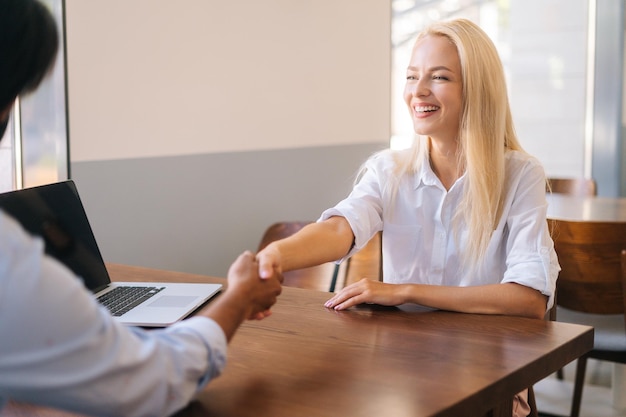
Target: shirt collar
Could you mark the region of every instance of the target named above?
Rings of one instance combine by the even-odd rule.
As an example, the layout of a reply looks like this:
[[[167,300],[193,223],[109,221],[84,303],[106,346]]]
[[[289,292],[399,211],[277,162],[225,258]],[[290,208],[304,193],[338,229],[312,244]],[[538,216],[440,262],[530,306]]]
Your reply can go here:
[[[432,169],[428,156],[428,154],[426,154],[418,172],[415,174],[414,181],[414,189],[417,189],[421,187],[433,186],[442,187],[441,182]],[[464,172],[455,182],[456,187],[453,186],[453,188],[459,188],[464,181],[465,183],[466,172]]]
[[[431,167],[428,156],[428,153],[425,153],[419,170],[415,175],[414,184],[414,189],[417,189],[421,187],[432,186],[436,186],[440,184],[440,182]]]

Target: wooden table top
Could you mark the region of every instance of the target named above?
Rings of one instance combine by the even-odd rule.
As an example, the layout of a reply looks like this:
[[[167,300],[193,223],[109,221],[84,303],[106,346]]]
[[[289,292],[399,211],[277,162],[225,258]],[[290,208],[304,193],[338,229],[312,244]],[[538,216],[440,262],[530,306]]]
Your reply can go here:
[[[269,319],[244,323],[230,344],[227,365],[223,375],[208,384],[193,402],[176,416],[207,416],[218,417],[251,416],[291,417],[296,416],[364,416],[387,415],[396,417],[447,416],[482,416],[503,403],[510,406],[510,398],[590,350],[593,345],[593,332],[591,327],[514,317],[465,314],[447,312],[365,306],[341,312],[326,309],[323,305],[330,293],[285,287]],[[113,280],[164,281],[177,280],[181,282],[224,281],[216,278],[114,265],[108,265]],[[1,416],[71,416],[54,410],[11,403]]]
[[[626,222],[626,198],[622,197],[611,198],[607,197],[577,197],[560,194],[547,194],[548,206],[548,210],[547,214],[548,218],[556,220],[599,222]]]

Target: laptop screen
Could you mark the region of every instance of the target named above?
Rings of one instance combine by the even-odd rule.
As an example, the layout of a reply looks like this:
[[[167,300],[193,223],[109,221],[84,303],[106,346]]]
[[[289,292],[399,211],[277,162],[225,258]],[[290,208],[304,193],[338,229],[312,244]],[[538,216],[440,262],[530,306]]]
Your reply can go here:
[[[77,190],[73,181],[68,180],[62,182],[14,191],[0,194],[0,208],[18,221],[30,233],[41,237],[45,243],[45,252],[65,265],[84,281],[86,287],[95,292],[109,284],[110,280]]]

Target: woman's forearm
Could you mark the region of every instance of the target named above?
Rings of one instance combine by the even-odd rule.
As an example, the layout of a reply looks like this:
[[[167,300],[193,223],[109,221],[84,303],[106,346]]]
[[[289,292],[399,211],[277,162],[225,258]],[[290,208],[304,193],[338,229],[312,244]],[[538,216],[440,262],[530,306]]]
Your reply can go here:
[[[283,272],[312,266],[340,259],[348,253],[353,243],[354,236],[349,224],[344,217],[334,216],[322,222],[312,223],[306,226],[290,237],[274,242],[267,247],[267,251],[278,251]]]
[[[463,287],[437,286],[414,284],[416,285],[407,284],[404,288],[406,302],[414,303],[439,309],[469,313],[513,315],[535,318],[543,318],[546,311],[547,297],[534,289],[513,283]]]

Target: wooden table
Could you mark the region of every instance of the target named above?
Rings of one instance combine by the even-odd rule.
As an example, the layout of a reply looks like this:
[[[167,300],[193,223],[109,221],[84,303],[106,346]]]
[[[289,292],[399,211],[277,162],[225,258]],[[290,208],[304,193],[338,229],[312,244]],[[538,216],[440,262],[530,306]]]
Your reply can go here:
[[[547,215],[548,219],[574,221],[621,221],[626,222],[626,198],[588,197],[577,197],[558,194],[547,194],[548,205],[548,210]]]
[[[511,397],[592,349],[594,333],[590,327],[562,323],[512,317],[464,314],[447,312],[365,306],[341,312],[325,309],[322,304],[330,297],[328,293],[285,287],[269,319],[244,323],[229,347],[228,362],[223,375],[211,382],[191,405],[176,415],[218,417],[251,416],[257,417],[332,416],[368,417],[381,415],[397,417],[450,416],[511,415]],[[117,280],[178,280],[182,282],[221,281],[215,278],[113,265],[109,265],[111,276]],[[65,417],[71,415],[47,409],[12,403],[0,416],[50,416]]]

